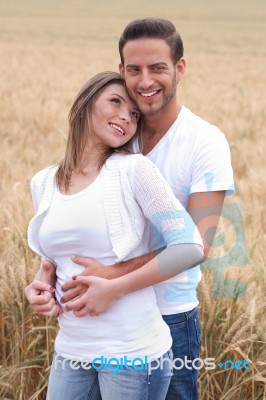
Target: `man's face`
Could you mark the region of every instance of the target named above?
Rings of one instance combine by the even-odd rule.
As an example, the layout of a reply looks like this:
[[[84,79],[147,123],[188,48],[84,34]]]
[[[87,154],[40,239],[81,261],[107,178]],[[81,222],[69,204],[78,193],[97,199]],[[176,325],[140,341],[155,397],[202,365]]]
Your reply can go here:
[[[123,50],[124,62],[124,66],[120,65],[119,67],[121,75],[125,78],[127,88],[131,97],[137,104],[141,112],[145,115],[153,115],[170,106],[173,102],[176,103],[176,86],[181,77],[179,66],[178,68],[179,61],[175,67],[171,57],[170,48],[166,42],[162,39],[144,38],[128,41]]]

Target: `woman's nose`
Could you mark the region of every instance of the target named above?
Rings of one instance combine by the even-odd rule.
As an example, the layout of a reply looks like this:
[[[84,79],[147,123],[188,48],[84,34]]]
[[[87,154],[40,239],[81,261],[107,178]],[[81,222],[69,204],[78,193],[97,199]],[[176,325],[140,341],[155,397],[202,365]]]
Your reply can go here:
[[[125,110],[121,113],[120,118],[120,119],[124,121],[128,124],[129,124],[131,120],[131,116],[129,112],[130,111],[125,111]]]

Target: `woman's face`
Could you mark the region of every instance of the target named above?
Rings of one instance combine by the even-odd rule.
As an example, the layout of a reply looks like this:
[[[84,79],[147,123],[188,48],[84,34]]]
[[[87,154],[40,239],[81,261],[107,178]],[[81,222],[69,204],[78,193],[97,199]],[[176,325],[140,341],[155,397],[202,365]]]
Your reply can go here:
[[[92,109],[91,126],[92,130],[93,142],[102,149],[120,147],[130,140],[135,135],[140,114],[136,105],[129,98],[122,84],[114,84],[108,85],[95,102]]]

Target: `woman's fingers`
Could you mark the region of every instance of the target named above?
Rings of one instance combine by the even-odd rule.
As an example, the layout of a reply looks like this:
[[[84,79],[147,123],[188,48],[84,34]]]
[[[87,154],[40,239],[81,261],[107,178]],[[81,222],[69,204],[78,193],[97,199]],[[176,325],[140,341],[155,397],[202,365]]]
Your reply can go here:
[[[34,311],[40,315],[49,316],[54,316],[56,317],[62,313],[62,311],[54,296],[55,289],[47,283],[41,281],[35,280],[29,285],[25,288],[25,294]]]

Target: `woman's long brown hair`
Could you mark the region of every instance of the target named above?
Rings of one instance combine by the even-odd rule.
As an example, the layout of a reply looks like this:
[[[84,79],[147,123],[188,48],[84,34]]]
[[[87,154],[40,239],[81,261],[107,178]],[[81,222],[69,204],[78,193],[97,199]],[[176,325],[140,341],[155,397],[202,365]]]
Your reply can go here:
[[[81,160],[85,147],[88,135],[91,134],[90,124],[93,105],[105,88],[112,84],[120,84],[124,86],[124,81],[120,75],[115,72],[107,71],[98,74],[91,78],[82,88],[78,94],[70,110],[69,117],[69,131],[66,149],[64,158],[59,164],[58,170],[56,174],[57,185],[67,192],[70,184],[71,175],[74,170],[79,170]],[[105,151],[100,152],[99,170],[103,166],[108,157],[114,152],[130,153],[125,146],[117,148],[111,148]],[[141,119],[139,120],[137,132],[139,132],[141,124]]]

